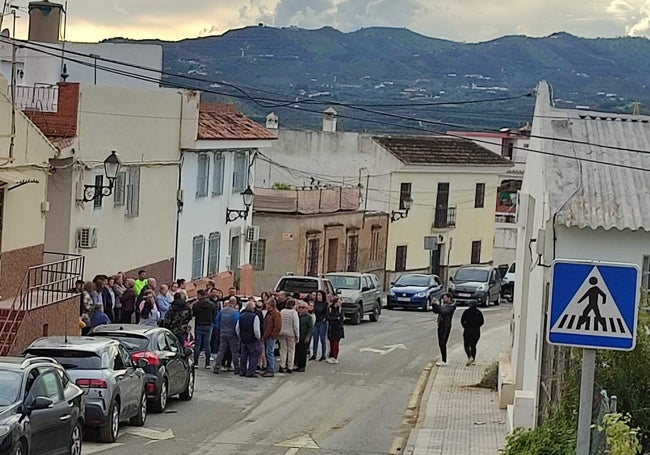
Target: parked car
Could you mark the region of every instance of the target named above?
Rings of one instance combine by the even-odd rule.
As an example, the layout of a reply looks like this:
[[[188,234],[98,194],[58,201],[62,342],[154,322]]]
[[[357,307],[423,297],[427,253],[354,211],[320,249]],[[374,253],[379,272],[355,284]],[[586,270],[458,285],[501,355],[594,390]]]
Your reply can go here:
[[[418,308],[427,311],[432,311],[432,302],[434,298],[440,299],[444,291],[440,278],[436,275],[409,273],[399,276],[395,282],[391,282],[390,288],[387,294],[387,308],[391,310],[397,307],[408,308]]]
[[[337,294],[339,294],[342,300],[342,304],[345,317],[351,318],[351,322],[356,325],[360,324],[365,314],[369,314],[370,321],[377,322],[380,316],[382,307],[381,288],[378,277],[374,274],[354,272],[341,272],[339,273],[328,273],[326,276],[332,284]]]
[[[466,303],[470,300],[477,300],[481,306],[487,306],[491,303],[498,305],[500,304],[501,290],[501,281],[496,267],[485,265],[467,265],[459,268],[456,272],[453,278],[450,278],[449,292],[457,303]]]
[[[120,341],[130,353],[131,358],[134,363],[144,359],[147,364],[144,368],[147,395],[150,402],[150,408],[155,412],[164,412],[169,396],[178,395],[181,400],[188,401],[192,399],[194,392],[195,373],[193,351],[182,346],[174,334],[166,328],[127,324],[98,325],[90,332],[89,336],[100,336],[112,338]]]
[[[509,267],[506,272],[502,278],[501,297],[508,300],[512,302],[514,295],[514,291],[515,277],[516,265],[514,261]]]
[[[84,391],[85,407],[85,426],[98,427],[100,439],[105,442],[115,442],[118,436],[120,422],[127,421],[132,425],[143,426],[147,416],[147,395],[145,387],[145,374],[142,369],[146,364],[143,359],[138,365],[133,363],[127,350],[119,341],[106,338],[94,337],[45,337],[35,340],[25,351],[26,356],[41,356],[53,358],[63,366],[76,385]]]
[[[331,282],[327,278],[314,276],[307,276],[285,275],[280,278],[275,286],[274,291],[283,291],[290,295],[296,292],[300,294],[300,298],[303,299],[312,292],[319,290],[325,291],[329,299],[335,295],[335,290]]]
[[[0,357],[0,454],[68,454],[81,455],[84,423],[84,391],[72,382],[63,368],[52,359],[39,357],[29,359],[13,357]]]

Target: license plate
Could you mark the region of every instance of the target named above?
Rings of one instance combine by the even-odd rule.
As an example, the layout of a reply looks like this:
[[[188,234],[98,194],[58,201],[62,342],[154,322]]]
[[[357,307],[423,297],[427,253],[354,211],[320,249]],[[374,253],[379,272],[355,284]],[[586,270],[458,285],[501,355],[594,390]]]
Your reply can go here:
[[[469,293],[459,293],[459,295],[458,293],[459,297],[471,297],[471,294]]]
[[[410,297],[399,297],[397,300],[399,301],[406,302],[410,302]]]

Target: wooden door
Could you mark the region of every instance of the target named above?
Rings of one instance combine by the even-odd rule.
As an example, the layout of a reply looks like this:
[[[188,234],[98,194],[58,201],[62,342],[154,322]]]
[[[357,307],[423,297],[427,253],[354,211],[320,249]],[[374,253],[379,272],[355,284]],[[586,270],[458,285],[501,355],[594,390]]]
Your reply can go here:
[[[328,240],[328,244],[327,267],[327,272],[336,272],[338,268],[338,238],[333,238]]]

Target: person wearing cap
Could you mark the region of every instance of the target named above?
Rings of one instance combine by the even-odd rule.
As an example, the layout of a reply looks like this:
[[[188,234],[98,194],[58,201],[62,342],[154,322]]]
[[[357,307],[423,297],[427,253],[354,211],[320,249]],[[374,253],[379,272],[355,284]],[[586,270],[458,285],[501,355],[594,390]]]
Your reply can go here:
[[[480,337],[480,329],[484,322],[484,318],[482,312],[477,308],[478,304],[478,300],[471,300],[468,302],[469,308],[463,312],[461,319],[461,324],[464,329],[463,336],[464,344],[464,348],[468,358],[466,366],[469,366],[475,363],[476,353],[476,347]]]
[[[447,344],[451,331],[453,316],[456,309],[456,304],[452,301],[451,294],[445,292],[442,296],[442,302],[440,302],[436,299],[433,299],[433,309],[434,313],[438,314],[437,323],[438,341],[442,359],[435,363],[437,366],[442,367],[447,365]]]

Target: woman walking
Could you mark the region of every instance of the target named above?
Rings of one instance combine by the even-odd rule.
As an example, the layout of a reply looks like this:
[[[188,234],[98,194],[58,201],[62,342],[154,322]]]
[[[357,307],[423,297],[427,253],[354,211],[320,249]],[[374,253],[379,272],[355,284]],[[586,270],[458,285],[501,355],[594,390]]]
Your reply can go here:
[[[315,295],[313,304],[314,308],[315,321],[313,331],[313,339],[312,354],[309,360],[316,360],[318,352],[318,345],[320,340],[321,348],[321,356],[319,361],[325,360],[326,356],[326,339],[328,331],[328,309],[327,296],[324,291],[318,290]]]
[[[477,307],[479,303],[475,300],[470,300],[468,304],[469,308],[462,313],[461,320],[461,324],[464,329],[463,337],[464,343],[464,348],[468,359],[466,366],[474,364],[476,357],[476,350],[477,344],[480,338],[480,329],[484,322],[484,318],[482,312]]]
[[[327,361],[328,363],[337,364],[339,363],[339,350],[340,340],[344,338],[344,329],[343,325],[344,321],[344,316],[342,308],[342,300],[337,296],[332,299],[332,303],[327,310],[328,336],[330,344],[330,355]]]
[[[281,320],[281,328],[279,340],[280,346],[280,362],[279,373],[292,373],[294,365],[295,351],[296,344],[299,340],[299,319],[298,314],[295,309],[296,301],[293,299],[288,299],[284,309],[280,312]]]

